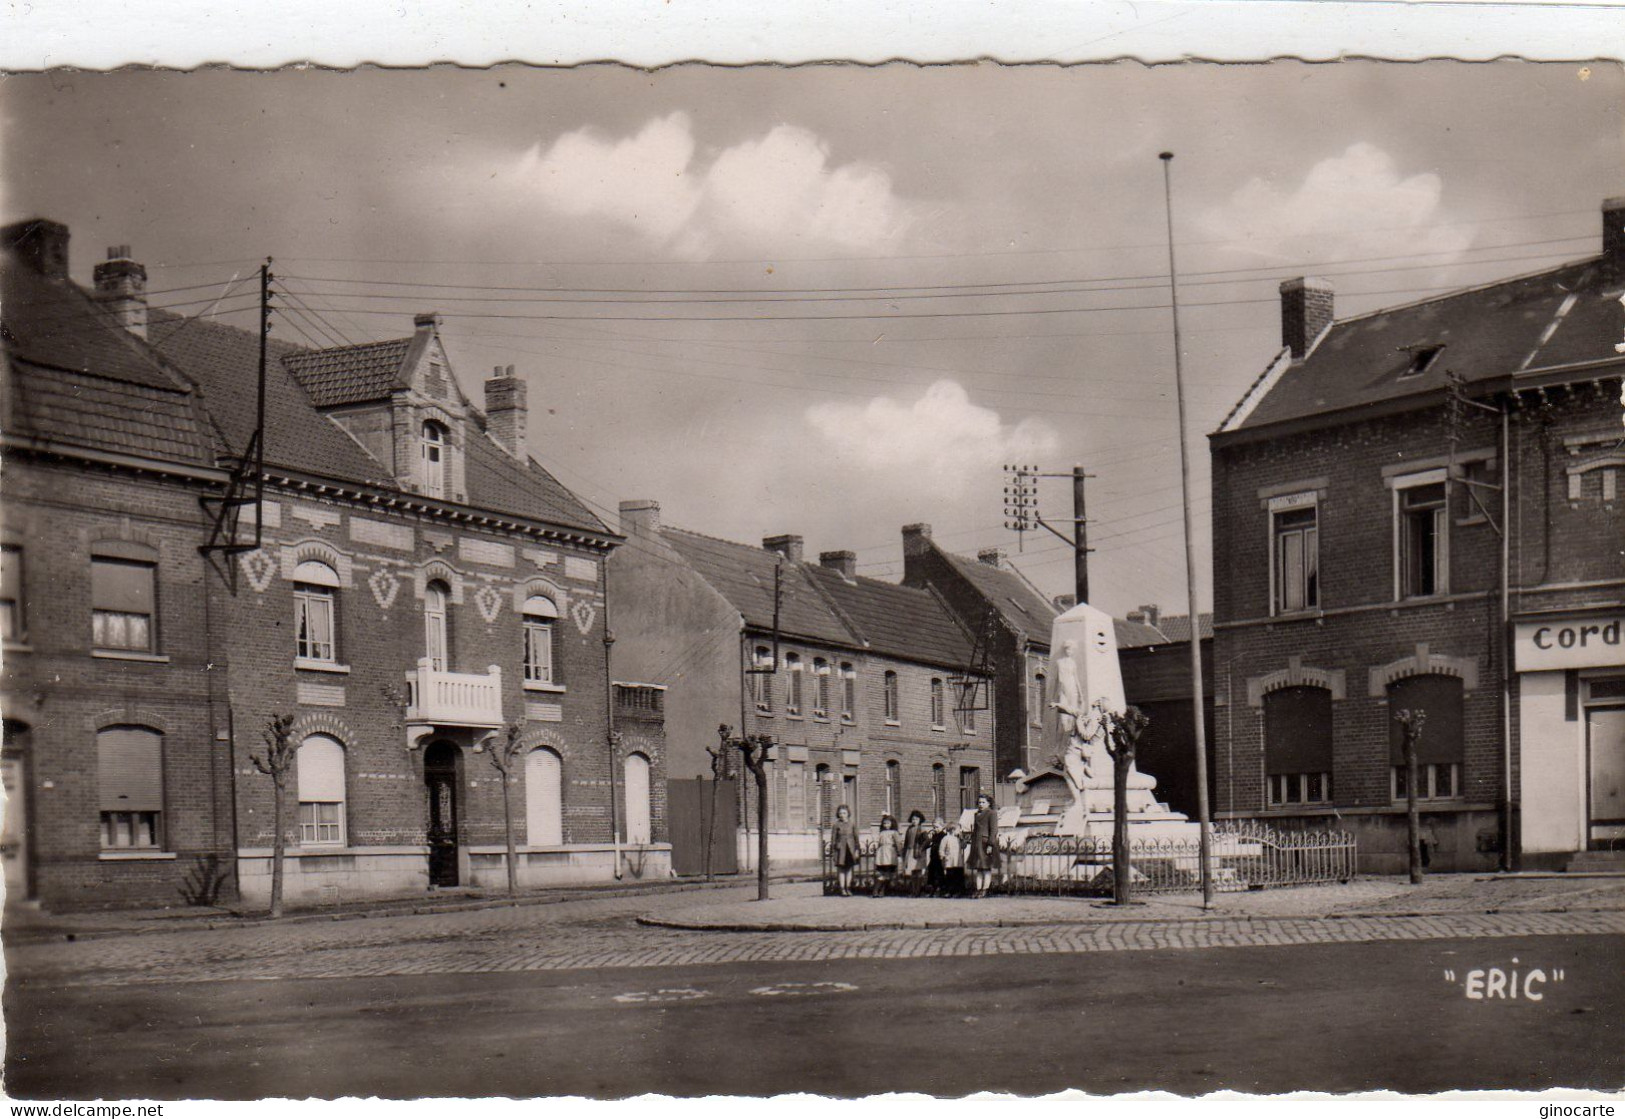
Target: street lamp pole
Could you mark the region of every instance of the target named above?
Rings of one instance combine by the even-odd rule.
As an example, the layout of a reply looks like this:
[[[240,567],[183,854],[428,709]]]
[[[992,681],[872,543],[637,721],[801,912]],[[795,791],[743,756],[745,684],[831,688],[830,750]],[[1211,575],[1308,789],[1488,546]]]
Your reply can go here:
[[[1171,170],[1172,152],[1163,152],[1158,156],[1163,163],[1172,315],[1185,549],[1195,736],[1197,800],[1200,832],[1199,843],[1200,871],[1204,908],[1211,906],[1213,896],[1210,839],[1210,810],[1208,795],[1205,719],[1194,535],[1189,452],[1187,444],[1186,403],[1183,373],[1171,191]]]

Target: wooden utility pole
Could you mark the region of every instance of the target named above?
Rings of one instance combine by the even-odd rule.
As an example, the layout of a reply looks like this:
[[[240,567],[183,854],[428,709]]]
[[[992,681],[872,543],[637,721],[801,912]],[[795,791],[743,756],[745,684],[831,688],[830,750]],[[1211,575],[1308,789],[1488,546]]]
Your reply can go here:
[[[1076,601],[1080,604],[1090,602],[1088,567],[1088,553],[1085,493],[1086,474],[1082,466],[1076,464],[1072,470],[1074,518],[1074,552]]]
[[[1172,152],[1162,152],[1159,156],[1163,164],[1173,333],[1185,548],[1194,720],[1201,885],[1205,907],[1211,906],[1213,897],[1212,870],[1210,863],[1210,810],[1208,795],[1204,693],[1200,641],[1200,619],[1197,594],[1196,556],[1184,386],[1171,195],[1171,170]]]

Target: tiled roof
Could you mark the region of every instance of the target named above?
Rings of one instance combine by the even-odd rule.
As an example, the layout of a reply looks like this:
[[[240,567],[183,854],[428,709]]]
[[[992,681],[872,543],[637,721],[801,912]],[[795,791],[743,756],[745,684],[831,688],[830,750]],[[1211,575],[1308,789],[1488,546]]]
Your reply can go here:
[[[70,281],[47,278],[8,253],[0,261],[0,313],[3,317],[8,428],[12,433],[103,451],[201,465],[212,465],[217,444],[215,435],[186,382],[140,339],[117,325],[97,303]]]
[[[1057,612],[1051,603],[1035,590],[1019,573],[973,559],[942,551],[942,555],[977,589],[988,602],[997,608],[1009,624],[1024,634],[1028,640],[1047,645]]]
[[[470,505],[597,533],[608,533],[606,525],[571,491],[532,459],[522,464],[472,426],[467,438],[466,475]]]
[[[155,309],[149,313],[149,337],[156,348],[195,381],[202,391],[202,401],[236,453],[245,448],[255,426],[258,340],[253,333],[207,319],[188,319]],[[350,481],[381,485],[391,484],[387,471],[345,432],[313,409],[304,391],[277,359],[298,351],[298,347],[273,339],[269,343],[267,370],[266,462],[280,467]]]
[[[1446,372],[1454,372],[1470,383],[1577,363],[1616,358],[1613,346],[1625,332],[1625,319],[1616,290],[1606,290],[1599,257],[1334,323],[1304,360],[1286,368],[1249,413],[1228,421],[1223,430],[1247,430],[1329,412],[1437,392],[1447,386]],[[1424,371],[1405,377],[1420,349],[1443,347]]]
[[[929,590],[922,590],[864,577],[849,582],[836,571],[805,564],[806,573],[836,605],[871,650],[880,654],[962,670],[969,666],[972,655],[972,640],[958,625],[939,598]]]
[[[291,344],[272,339],[267,374],[266,462],[291,470],[387,488],[397,485],[388,470],[337,424],[316,409],[306,391],[285,366],[312,352]],[[258,342],[256,335],[225,324],[153,312],[149,332],[156,346],[201,386],[204,406],[213,414],[235,448],[245,446],[255,421]],[[532,461],[521,463],[493,443],[473,425],[466,443],[466,478],[469,506],[597,533],[607,532],[603,522],[548,472]]]
[[[382,399],[407,386],[400,374],[414,338],[406,338],[317,350],[301,350],[290,354],[283,360],[287,368],[305,389],[314,405],[319,408]]]
[[[774,570],[779,561],[775,554],[762,549],[667,526],[661,530],[662,539],[739,611],[748,627],[764,630],[772,628],[774,612]],[[805,565],[784,562],[779,631],[786,635],[849,646],[860,643],[810,581]]]
[[[1115,631],[1119,648],[1140,648],[1173,643],[1187,643],[1190,639],[1190,624],[1188,615],[1161,616],[1155,626],[1121,619],[1114,619]],[[1202,613],[1200,617],[1201,638],[1206,641],[1213,637],[1213,617],[1211,613]]]

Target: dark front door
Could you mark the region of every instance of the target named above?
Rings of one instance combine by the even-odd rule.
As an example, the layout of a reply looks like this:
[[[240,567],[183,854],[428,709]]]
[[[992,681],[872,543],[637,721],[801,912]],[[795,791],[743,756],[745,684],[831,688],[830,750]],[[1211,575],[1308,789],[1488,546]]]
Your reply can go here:
[[[424,769],[428,806],[427,841],[429,849],[429,880],[431,886],[457,886],[459,882],[457,829],[458,771],[458,748],[451,743],[437,742],[427,748],[424,759]]]

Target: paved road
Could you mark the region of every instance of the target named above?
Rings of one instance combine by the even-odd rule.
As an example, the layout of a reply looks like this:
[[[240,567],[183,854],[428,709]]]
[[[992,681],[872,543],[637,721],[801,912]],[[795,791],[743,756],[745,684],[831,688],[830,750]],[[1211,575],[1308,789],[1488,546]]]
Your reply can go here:
[[[1074,1086],[1098,1093],[1160,1088],[1181,1092],[1398,1089],[1596,1087],[1625,1086],[1625,972],[1618,966],[1625,936],[1603,934],[1454,939],[1444,937],[1193,950],[1141,946],[1141,951],[1045,954],[1004,952],[1001,936],[1031,935],[1032,930],[983,930],[980,948],[940,959],[860,958],[905,955],[870,943],[868,952],[798,962],[781,952],[746,951],[713,965],[645,959],[640,967],[417,975],[400,974],[268,982],[240,979],[178,983],[122,978],[111,984],[14,983],[7,993],[7,1091],[24,1098],[494,1095],[815,1092],[849,1094],[904,1090],[956,1096],[983,1088],[1035,1093]],[[1540,1001],[1466,998],[1468,972],[1493,967],[1543,970]],[[793,934],[772,939],[805,948],[820,934]]]

